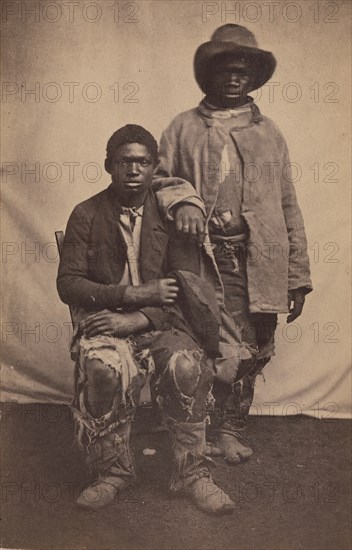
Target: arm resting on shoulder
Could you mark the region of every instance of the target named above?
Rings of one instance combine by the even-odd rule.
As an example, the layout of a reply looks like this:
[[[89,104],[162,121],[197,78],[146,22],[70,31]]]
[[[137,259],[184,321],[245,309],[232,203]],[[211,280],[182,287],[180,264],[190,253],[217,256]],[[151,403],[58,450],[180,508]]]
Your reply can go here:
[[[198,237],[199,242],[203,242],[205,229],[205,225],[204,221],[206,214],[206,209],[203,201],[196,191],[193,185],[187,180],[180,177],[181,169],[178,159],[177,129],[171,124],[167,130],[162,134],[159,151],[159,161],[154,178],[153,185],[159,208],[165,219],[174,220],[178,232],[185,234],[191,237]]]

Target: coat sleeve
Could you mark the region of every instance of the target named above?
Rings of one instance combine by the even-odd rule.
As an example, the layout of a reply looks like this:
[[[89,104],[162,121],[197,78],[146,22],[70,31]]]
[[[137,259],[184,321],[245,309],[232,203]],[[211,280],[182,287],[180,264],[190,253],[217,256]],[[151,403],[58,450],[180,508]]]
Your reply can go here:
[[[138,310],[145,315],[148,319],[152,326],[153,330],[164,330],[168,325],[167,320],[168,322],[168,314],[163,308],[159,307],[146,307]]]
[[[284,141],[283,162],[281,180],[281,196],[282,204],[287,230],[289,242],[289,258],[288,289],[292,290],[300,288],[307,293],[312,291],[312,285],[310,277],[310,271],[309,258],[307,250],[307,243],[303,219],[300,208],[297,202],[296,194],[292,179],[291,166],[287,146]]]
[[[177,119],[169,125],[162,135],[159,150],[159,159],[157,168],[154,177],[153,185],[159,208],[163,216],[167,219],[172,220],[173,218],[172,210],[174,206],[181,204],[191,204],[200,208],[205,216],[206,213],[205,206],[202,200],[197,193],[192,183],[181,177],[181,164],[179,160],[180,153],[179,148],[179,137],[180,129]]]
[[[88,311],[106,309],[114,310],[123,306],[123,301],[126,285],[103,284],[92,281],[88,278],[88,251],[90,236],[90,223],[78,205],[71,214],[67,225],[63,247],[61,255],[57,280],[57,287],[60,298],[66,304],[79,307]],[[159,307],[147,307],[139,309],[148,319],[154,329],[159,330],[164,327],[167,316],[163,309]]]
[[[192,242],[190,243],[179,237],[172,222],[167,222],[166,227],[169,236],[168,241],[166,273],[166,277],[173,276],[169,273],[182,270],[191,272],[195,275],[201,276],[200,261],[201,263],[201,250],[199,246]],[[170,324],[170,318],[166,309],[153,307],[146,307],[139,310],[149,319],[155,330],[162,330]]]
[[[86,310],[100,310],[106,308],[112,310],[121,307],[126,286],[111,284],[103,284],[95,282],[89,279],[88,274],[88,258],[87,254],[88,250],[90,235],[90,223],[79,204],[73,211],[69,219],[66,230],[60,261],[57,280],[57,287],[59,295],[62,301],[67,304],[84,308]]]

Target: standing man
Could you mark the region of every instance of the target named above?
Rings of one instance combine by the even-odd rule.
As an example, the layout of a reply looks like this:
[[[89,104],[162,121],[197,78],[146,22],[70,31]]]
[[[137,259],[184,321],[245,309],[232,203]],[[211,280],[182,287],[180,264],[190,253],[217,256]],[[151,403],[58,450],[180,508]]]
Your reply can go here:
[[[209,452],[223,455],[232,464],[250,458],[253,450],[240,441],[253,398],[255,381],[274,353],[274,335],[277,323],[277,314],[289,311],[288,322],[294,321],[302,312],[306,294],[312,290],[304,226],[291,178],[288,151],[284,138],[273,122],[262,115],[248,94],[264,85],[274,73],[276,62],[272,53],[259,49],[253,34],[246,27],[227,23],[216,30],[210,41],[198,46],[194,61],[195,78],[205,97],[197,107],[177,116],[162,135],[159,153],[160,158],[155,181],[158,201],[167,216],[174,219],[179,232],[203,241],[205,231],[207,249],[213,260],[214,271],[221,289],[218,293],[219,303],[223,302],[240,332],[242,342],[250,352],[250,357],[242,360],[238,368],[234,362],[233,371],[225,376],[220,368],[214,386],[215,408],[208,436],[214,441]],[[227,322],[223,327],[224,339],[229,327]],[[177,192],[172,198],[173,187]]]
[[[135,475],[129,441],[131,426],[141,390],[148,374],[153,372],[155,397],[171,435],[173,458],[171,491],[185,493],[200,509],[213,514],[226,514],[233,511],[233,502],[217,486],[210,476],[205,455],[205,419],[213,404],[212,394],[213,362],[208,357],[217,353],[219,325],[218,310],[213,290],[199,277],[200,253],[196,246],[186,246],[175,237],[172,224],[170,228],[161,219],[151,184],[157,156],[157,143],[148,131],[138,125],[128,125],[116,131],[108,141],[105,167],[112,181],[108,188],[75,207],[68,222],[60,263],[57,283],[60,299],[74,308],[77,325],[73,343],[77,353],[75,393],[73,406],[77,440],[84,451],[91,474],[91,483],[80,495],[76,503],[82,507],[95,510],[107,505],[134,481]],[[206,318],[210,331],[204,334],[202,323]]]

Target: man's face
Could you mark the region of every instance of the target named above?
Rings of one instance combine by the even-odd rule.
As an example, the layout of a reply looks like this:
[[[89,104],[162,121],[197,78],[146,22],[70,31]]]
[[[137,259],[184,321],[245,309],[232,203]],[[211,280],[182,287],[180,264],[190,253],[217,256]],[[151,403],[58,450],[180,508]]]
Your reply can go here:
[[[248,64],[244,60],[238,59],[221,58],[215,61],[207,80],[207,91],[210,102],[216,106],[228,108],[238,107],[246,103],[250,84],[251,83]]]
[[[144,202],[146,194],[152,182],[154,163],[152,158],[146,146],[138,143],[126,143],[118,148],[111,157],[110,173],[112,177],[112,183],[121,204],[128,207],[140,207]]]

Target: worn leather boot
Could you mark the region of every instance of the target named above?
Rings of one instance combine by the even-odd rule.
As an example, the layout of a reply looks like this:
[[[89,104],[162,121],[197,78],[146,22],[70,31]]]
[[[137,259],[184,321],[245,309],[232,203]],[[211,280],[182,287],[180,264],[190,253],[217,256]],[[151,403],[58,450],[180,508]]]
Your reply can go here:
[[[186,488],[185,494],[189,496],[197,508],[208,513],[218,515],[225,515],[233,513],[234,509],[234,503],[226,493],[218,487],[212,478],[207,468],[204,468],[204,472],[202,476]]]
[[[225,492],[218,487],[209,472],[207,465],[208,460],[205,455],[205,422],[192,423],[186,422],[177,422],[173,420],[168,423],[172,439],[174,462],[173,471],[171,481],[170,490],[176,493],[181,492],[190,498],[197,508],[208,513],[213,514],[220,515],[232,513],[234,509],[234,504]]]
[[[129,441],[131,426],[131,421],[122,422],[116,427],[114,432],[99,437],[88,446],[86,462],[90,469],[92,476],[97,479],[84,489],[76,501],[77,505],[88,510],[97,510],[106,506],[111,502],[134,482],[135,476],[132,458],[129,446]]]
[[[120,494],[132,483],[125,479],[107,475],[108,476],[102,476],[101,479],[93,483],[83,490],[76,501],[77,505],[88,510],[94,511],[102,508],[110,504],[115,499],[116,495]]]

